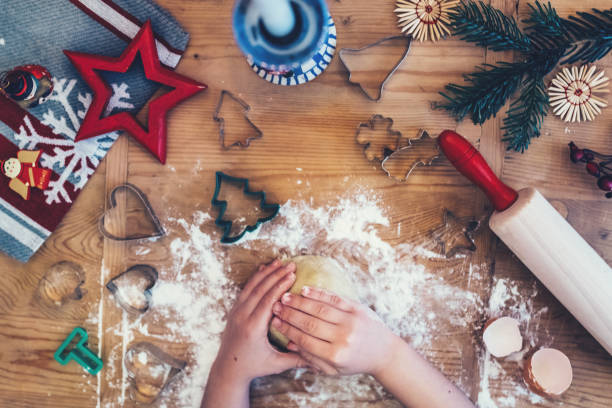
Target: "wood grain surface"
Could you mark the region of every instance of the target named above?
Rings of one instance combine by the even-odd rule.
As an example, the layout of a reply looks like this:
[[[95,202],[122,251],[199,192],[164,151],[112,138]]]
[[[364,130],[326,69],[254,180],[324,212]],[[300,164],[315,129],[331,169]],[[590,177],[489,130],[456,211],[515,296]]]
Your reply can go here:
[[[162,269],[169,261],[169,239],[162,239],[144,256],[133,245],[105,240],[98,231],[98,220],[105,210],[111,189],[128,180],[146,193],[163,224],[170,217],[190,217],[195,210],[209,211],[216,170],[250,178],[254,189],[265,189],[274,203],[301,197],[321,206],[338,196],[338,191],[358,186],[375,190],[390,210],[391,225],[402,224],[401,234],[387,231],[380,234],[392,245],[407,243],[436,247],[430,233],[442,223],[443,207],[460,217],[480,217],[490,211],[485,197],[443,159],[435,166],[414,172],[407,184],[395,182],[367,161],[354,139],[357,126],[377,113],[393,118],[395,129],[412,136],[422,127],[434,136],[446,128],[454,129],[476,144],[497,174],[513,188],[537,187],[609,264],[612,260],[612,229],[610,205],[583,167],[569,162],[567,143],[572,139],[580,146],[612,154],[612,109],[606,109],[594,122],[568,125],[550,114],[545,120],[541,135],[524,155],[505,151],[500,132],[502,114],[479,127],[468,121],[457,123],[444,112],[431,110],[430,105],[448,82],[461,82],[461,74],[473,71],[474,65],[512,59],[512,53],[493,53],[452,38],[435,43],[414,43],[407,58],[387,84],[381,102],[371,102],[351,83],[336,56],[323,76],[301,87],[276,87],[256,77],[233,41],[230,19],[233,2],[228,0],[157,0],[169,10],[191,35],[190,45],[176,71],[208,84],[209,88],[169,113],[168,162],[163,167],[126,135],[119,138],[62,223],[40,251],[25,265],[0,255],[0,407],[107,407],[122,391],[123,372],[120,365],[113,381],[98,381],[75,365],[59,366],[51,356],[73,326],[82,325],[90,332],[90,348],[108,359],[114,346],[122,342],[122,336],[108,328],[121,321],[122,315],[103,285],[133,263],[151,263]],[[574,368],[574,384],[561,399],[540,401],[536,406],[602,408],[612,406],[612,359],[485,226],[476,237],[477,250],[466,258],[430,261],[432,265],[446,281],[489,298],[494,279],[509,278],[526,290],[537,289],[535,308],[547,307],[546,317],[535,328],[542,345],[551,345],[568,353]],[[339,48],[359,48],[387,36],[399,34],[392,0],[328,0],[337,27]],[[484,315],[477,318],[472,328],[445,332],[423,353],[476,400],[480,390],[479,341]],[[264,134],[247,149],[224,151],[219,144],[218,125],[211,119],[222,89],[228,90],[251,104],[250,118]],[[66,260],[79,264],[85,272],[84,297],[59,307],[36,301],[39,284],[50,265]],[[253,407],[293,407],[286,393],[307,391],[284,375],[260,379],[252,391]],[[241,284],[248,278],[258,257],[227,249],[232,265],[232,279]],[[610,8],[610,0],[553,0],[552,4],[562,16],[592,7]],[[396,407],[400,405],[388,396],[320,405],[344,407]],[[518,18],[526,16],[527,3],[515,0],[490,0],[493,5]],[[474,280],[448,270],[462,271],[476,263],[490,279]],[[503,380],[492,378],[489,384],[491,395],[498,395],[508,386]],[[612,73],[612,54],[596,64]],[[517,395],[515,407],[533,406],[525,395]],[[174,355],[182,359],[183,345],[168,345]],[[99,316],[102,336],[98,338],[98,325],[88,317]],[[180,406],[168,399],[168,406]]]

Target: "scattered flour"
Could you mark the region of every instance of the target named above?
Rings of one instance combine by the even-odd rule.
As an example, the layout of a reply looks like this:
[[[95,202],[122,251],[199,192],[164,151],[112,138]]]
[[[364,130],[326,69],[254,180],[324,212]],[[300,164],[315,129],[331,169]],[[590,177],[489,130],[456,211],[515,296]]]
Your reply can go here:
[[[138,256],[143,256],[148,254],[151,252],[151,248],[146,246],[142,246],[142,245],[134,248],[134,254]]]
[[[263,260],[261,255],[287,257],[308,253],[333,257],[342,264],[356,285],[361,300],[372,307],[390,328],[421,350],[450,349],[455,345],[459,356],[463,343],[447,333],[464,333],[469,336],[485,311],[483,299],[475,292],[453,285],[454,279],[446,279],[439,270],[429,270],[418,261],[431,258],[446,263],[444,257],[430,249],[406,244],[390,245],[382,236],[396,237],[398,227],[391,224],[378,198],[368,191],[340,199],[333,205],[317,207],[305,201],[290,200],[282,206],[278,217],[232,246],[221,246],[213,217],[198,211],[189,219],[169,219],[171,266],[161,269],[158,282],[152,291],[152,308],[138,318],[126,318],[111,330],[123,338],[123,344],[115,345],[110,352],[106,378],[117,378],[116,370],[126,371],[120,364],[126,346],[135,338],[182,346],[185,354],[169,353],[188,362],[188,367],[164,390],[156,403],[156,407],[177,406],[182,408],[199,407],[208,373],[218,350],[227,315],[240,289],[233,278],[237,272],[232,269],[233,254],[250,254],[254,262]],[[279,397],[266,392],[273,382],[286,381],[290,391],[284,396],[290,400],[288,407],[328,407],[330,402],[339,400],[351,407],[369,406],[382,397],[394,407],[398,406],[371,377],[362,375],[338,378],[312,375],[302,370],[295,370],[285,375],[259,379],[252,385],[252,394],[260,403]],[[484,355],[481,361],[481,390],[478,401],[481,408],[512,406],[514,396],[527,395],[527,390],[520,384],[495,400],[490,396],[489,379],[507,375],[499,363]],[[499,280],[495,285],[488,307],[489,314],[494,315],[515,301],[514,314],[528,319],[532,306],[523,306],[510,282]],[[488,274],[480,272],[480,265],[469,265],[469,258],[458,257],[453,263],[463,265],[454,272],[468,274],[468,282],[488,280]],[[109,384],[125,393],[126,383],[124,373],[120,384]],[[103,407],[122,407],[122,401],[108,401]],[[300,383],[299,390],[288,384]]]

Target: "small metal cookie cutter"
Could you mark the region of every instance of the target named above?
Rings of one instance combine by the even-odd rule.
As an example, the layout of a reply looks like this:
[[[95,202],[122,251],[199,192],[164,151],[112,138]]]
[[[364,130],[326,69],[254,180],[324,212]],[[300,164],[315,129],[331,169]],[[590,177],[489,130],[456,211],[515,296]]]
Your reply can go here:
[[[127,241],[150,240],[164,236],[166,233],[145,194],[140,189],[134,185],[129,183],[125,183],[115,187],[110,194],[110,207],[102,216],[99,221],[99,232],[106,238],[116,241]],[[128,190],[133,192],[141,202],[147,215],[155,228],[155,232],[153,234],[143,235],[136,235],[123,237],[119,237],[107,231],[104,224],[105,220],[107,214],[117,206],[116,194],[121,190]]]
[[[457,253],[474,252],[477,248],[475,242],[474,237],[488,216],[487,214],[483,215],[478,218],[471,217],[459,218],[450,210],[443,208],[443,223],[434,229],[431,233],[432,238],[440,246],[442,255],[448,258],[454,257]]]
[[[144,313],[149,309],[151,302],[152,295],[151,290],[155,285],[158,279],[158,272],[154,267],[144,264],[138,264],[132,266],[123,272],[113,278],[106,284],[106,288],[112,293],[117,303],[125,310],[130,313]]]
[[[339,54],[339,58],[342,64],[349,74],[348,82],[359,86],[363,94],[371,101],[379,101],[382,97],[384,87],[386,84],[406,58],[410,49],[412,38],[411,36],[406,36],[401,35],[395,36],[386,37],[375,42],[358,49],[346,48],[340,49]],[[389,41],[399,40],[400,39],[406,40],[406,46],[404,52],[398,61],[385,77],[378,89],[378,96],[375,98],[369,95],[365,88],[360,84],[351,80],[352,73],[344,58],[345,54],[356,54]]]
[[[431,166],[434,162],[434,161],[440,157],[440,153],[437,142],[433,144],[436,153],[422,157],[417,157],[413,162],[402,178],[398,178],[392,175],[386,166],[387,161],[391,160],[402,152],[406,151],[410,149],[414,149],[414,143],[428,139],[435,141],[435,139],[431,138],[428,132],[421,128],[416,139],[408,139],[408,145],[401,147],[387,155],[381,163],[381,168],[389,177],[401,182],[407,181],[412,172],[418,167],[425,166]]]
[[[386,159],[389,155],[396,151],[403,146],[403,138],[401,132],[393,129],[393,119],[379,114],[375,114],[366,122],[361,122],[357,128],[355,137],[356,143],[363,147],[363,151],[365,156],[368,161],[376,161],[381,162]],[[374,144],[377,142],[372,138],[368,138],[363,135],[363,131],[367,129],[372,132],[376,132],[378,126],[385,126],[385,135],[388,140],[383,143],[376,143],[383,146],[381,150],[374,150]]]
[[[154,345],[148,342],[138,342],[129,346],[124,356],[124,364],[127,375],[128,381],[131,385],[129,392],[130,398],[138,403],[149,404],[153,403],[167,386],[180,372],[184,370],[187,364],[186,362],[173,357]]]
[[[250,146],[251,141],[259,139],[263,137],[263,132],[252,122],[248,116],[251,106],[242,99],[236,96],[232,92],[222,89],[218,103],[213,115],[214,120],[219,123],[219,137],[221,145],[224,149],[228,150],[234,147],[246,148]],[[238,140],[230,145],[226,145],[225,140],[225,119],[220,116],[221,109],[223,105],[226,96],[232,99],[236,102],[241,105],[244,111],[244,118],[253,129],[256,135],[252,137],[248,137],[244,140]]]

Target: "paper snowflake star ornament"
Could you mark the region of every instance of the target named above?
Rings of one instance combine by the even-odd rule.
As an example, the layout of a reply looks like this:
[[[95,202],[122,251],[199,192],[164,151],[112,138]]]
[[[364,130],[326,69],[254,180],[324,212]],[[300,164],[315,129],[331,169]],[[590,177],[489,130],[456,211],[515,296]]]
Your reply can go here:
[[[608,106],[608,102],[595,94],[609,93],[608,85],[609,83],[609,78],[605,76],[603,69],[596,74],[596,66],[584,65],[580,67],[574,66],[571,69],[565,68],[552,79],[552,84],[548,90],[551,106],[555,115],[560,116],[565,122],[571,122],[592,121],[597,115],[601,113],[601,108]]]
[[[181,101],[206,88],[207,86],[177,73],[161,65],[155,43],[151,22],[147,21],[122,54],[117,58],[67,51],[65,53],[94,93],[94,98],[74,141],[79,141],[104,134],[116,130],[126,130],[164,164],[166,159],[166,115],[169,110]],[[173,88],[171,91],[155,98],[150,102],[148,117],[148,129],[144,129],[131,114],[124,112],[103,116],[109,101],[113,95],[113,91],[100,75],[99,71],[105,71],[125,73],[130,67],[139,53],[143,64],[145,75],[148,79]]]
[[[395,12],[398,17],[398,25],[402,28],[402,32],[406,35],[410,35],[421,42],[429,39],[436,41],[445,36],[451,33],[449,28],[450,22],[449,15],[455,7],[459,4],[459,0],[397,0]]]

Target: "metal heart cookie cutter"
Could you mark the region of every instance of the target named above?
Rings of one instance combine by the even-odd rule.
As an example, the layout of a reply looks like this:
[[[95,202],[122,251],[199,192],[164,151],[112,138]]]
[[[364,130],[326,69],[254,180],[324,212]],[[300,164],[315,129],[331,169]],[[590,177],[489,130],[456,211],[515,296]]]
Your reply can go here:
[[[140,189],[134,185],[129,183],[124,183],[114,188],[110,195],[110,207],[101,217],[98,224],[100,233],[106,238],[116,241],[125,241],[152,240],[164,236],[166,233],[145,194]],[[117,207],[117,203],[116,194],[123,189],[134,193],[143,207],[146,215],[153,225],[156,231],[151,234],[127,235],[122,237],[114,235],[107,230],[105,226],[105,221],[106,217],[111,211]]]

